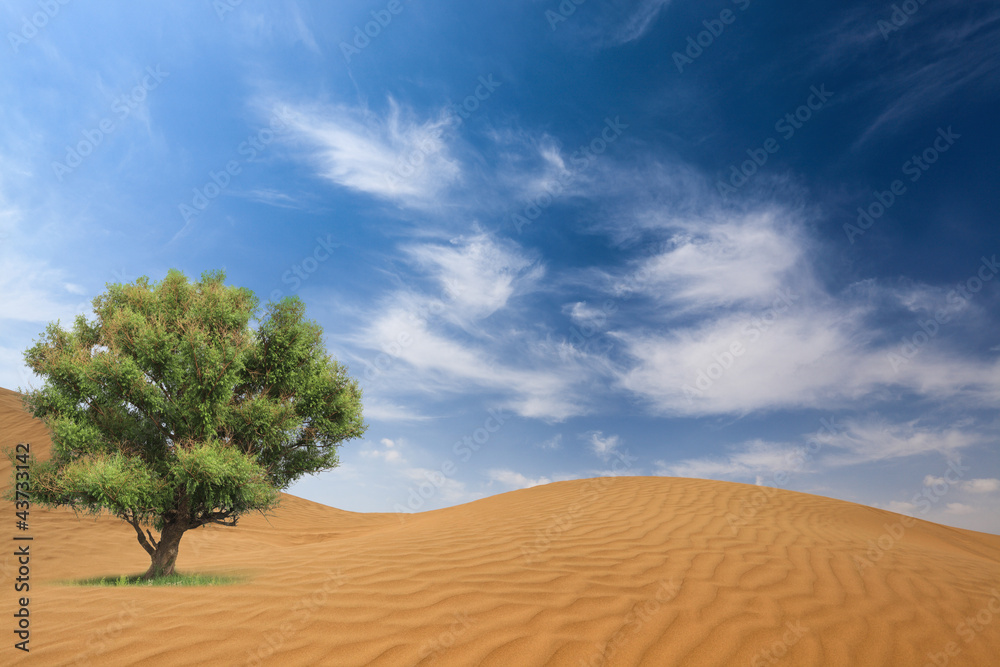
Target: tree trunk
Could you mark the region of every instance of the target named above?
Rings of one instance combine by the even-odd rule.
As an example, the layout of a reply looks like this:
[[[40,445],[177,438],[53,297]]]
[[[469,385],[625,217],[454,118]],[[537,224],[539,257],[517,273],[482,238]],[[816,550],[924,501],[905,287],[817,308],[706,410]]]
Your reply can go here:
[[[159,577],[172,575],[175,571],[175,564],[178,554],[180,540],[187,528],[179,523],[167,523],[162,530],[155,550],[151,555],[151,566],[143,576],[144,581]]]

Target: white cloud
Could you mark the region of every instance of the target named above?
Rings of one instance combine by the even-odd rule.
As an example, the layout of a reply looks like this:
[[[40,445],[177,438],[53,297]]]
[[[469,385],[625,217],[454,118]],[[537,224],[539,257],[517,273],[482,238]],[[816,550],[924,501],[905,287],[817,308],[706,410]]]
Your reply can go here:
[[[366,109],[358,109],[341,106],[285,108],[281,112],[289,121],[296,134],[312,151],[321,175],[336,184],[411,207],[425,207],[434,203],[434,198],[461,178],[459,164],[452,158],[446,136],[452,121],[443,113],[438,118],[419,122],[406,110],[390,98],[388,111],[384,118]]]
[[[623,44],[639,39],[649,31],[663,8],[670,4],[670,0],[643,0],[639,6],[616,32],[612,43]]]
[[[947,503],[946,508],[944,511],[946,514],[957,515],[965,515],[974,513],[975,509],[968,505],[956,502],[954,503]]]
[[[899,339],[879,319],[887,304],[904,316],[942,305],[943,294],[920,285],[883,287],[870,280],[833,295],[822,288],[809,267],[806,239],[792,230],[791,213],[769,212],[720,222],[709,216],[697,233],[691,223],[684,223],[672,237],[666,250],[643,262],[623,291],[665,305],[650,312],[650,325],[612,331],[633,361],[618,370],[619,385],[646,400],[656,413],[673,415],[744,414],[752,411],[809,407],[849,407],[862,397],[885,399],[907,392],[938,399],[962,399],[969,404],[989,405],[1000,398],[1000,359],[990,363],[956,356],[937,341],[923,346],[915,360],[892,361],[889,354],[899,355]],[[671,221],[668,228],[676,230],[678,223]]]
[[[890,511],[906,515],[913,515],[917,508],[917,507],[914,503],[903,501],[889,501],[887,508]]]
[[[321,54],[322,52],[312,32],[309,28],[301,13],[300,9],[297,3],[291,3],[291,15],[294,22],[294,32],[296,39],[306,46],[309,50],[317,54]]]
[[[301,208],[301,204],[294,198],[287,194],[271,188],[262,188],[246,191],[232,191],[232,194],[250,199],[252,201],[280,208],[291,209]]]
[[[370,442],[366,442],[366,445],[359,453],[361,457],[381,460],[389,463],[405,463],[400,450],[401,441],[394,441],[387,438],[383,438],[379,441],[379,445],[375,445]]]
[[[369,346],[380,341],[396,341],[403,332],[409,344],[395,348],[398,353],[382,377],[382,386],[405,391],[420,390],[424,392],[463,392],[472,387],[500,392],[505,397],[504,404],[523,416],[559,421],[584,412],[587,408],[582,399],[572,390],[580,379],[578,369],[534,368],[527,364],[500,363],[487,345],[462,341],[436,331],[432,324],[418,319],[414,322],[407,311],[395,309],[380,314],[358,340]],[[416,372],[415,376],[407,373],[411,369]]]
[[[708,479],[753,479],[766,482],[769,475],[782,471],[786,472],[801,469],[803,459],[799,454],[802,450],[787,444],[769,442],[757,439],[742,444],[730,455],[723,457],[710,457],[684,460],[674,463],[657,460],[655,474],[659,475]]]
[[[576,326],[608,320],[594,305],[611,296],[650,306],[641,316],[617,316],[605,339],[621,341],[620,349],[592,354],[566,344],[560,346],[540,339],[544,328],[524,323],[522,295],[538,295],[545,268],[520,246],[479,229],[450,241],[423,241],[402,248],[421,276],[385,296],[352,341],[377,355],[391,349],[390,368],[381,374],[397,395],[403,386],[414,392],[463,392],[473,387],[503,393],[505,405],[522,415],[558,421],[591,411],[594,385],[602,384],[639,398],[659,416],[698,416],[800,408],[840,409],[855,406],[858,400],[890,401],[905,394],[985,406],[1000,400],[1000,358],[989,363],[953,354],[936,340],[924,347],[916,360],[896,367],[889,360],[899,340],[880,318],[884,304],[915,317],[943,304],[944,291],[924,285],[885,286],[869,279],[834,294],[814,274],[814,242],[808,238],[802,212],[771,205],[740,213],[701,210],[687,203],[679,210],[656,200],[650,207],[626,215],[628,226],[667,241],[660,251],[631,265],[632,281],[595,269],[600,281],[580,285],[564,311]],[[324,145],[337,182],[387,198],[398,196],[373,180],[397,154],[397,144],[424,128],[395,107],[384,124],[370,114],[332,113],[332,119],[309,117],[332,136]],[[506,141],[517,159],[501,151],[498,173],[527,174],[488,189],[492,196],[506,188],[529,193],[539,182],[567,173],[567,162],[554,141],[498,132],[493,140],[502,149]],[[399,196],[418,200],[449,179],[434,177],[423,190]],[[565,276],[555,276],[545,287],[549,290],[565,287]],[[448,156],[448,146],[441,143],[434,155]],[[378,396],[386,404],[399,403],[399,397]],[[615,177],[615,169],[605,164],[601,173]],[[437,289],[417,287],[428,279]],[[668,170],[660,169],[653,176],[663,179]],[[407,182],[416,187],[422,175]]]
[[[1000,53],[1000,47],[991,28],[1000,18],[1000,12],[993,10],[954,25],[932,10],[923,12],[918,19],[937,23],[934,30],[923,30],[920,36],[888,60],[880,60],[881,69],[865,80],[864,91],[875,99],[883,100],[884,108],[852,146],[855,150],[881,132],[895,132],[915,122],[915,116],[931,112],[944,101],[955,97],[961,91],[975,86],[994,72],[990,64]],[[966,47],[959,50],[952,49],[955,43],[962,43]],[[938,11],[946,11],[947,5],[938,5]]]
[[[664,251],[645,261],[638,272],[646,277],[644,282],[649,293],[665,301],[678,302],[693,308],[706,309],[735,304],[761,305],[774,299],[780,288],[794,287],[801,294],[807,285],[802,284],[808,275],[800,271],[793,281],[789,280],[790,274],[803,257],[803,242],[792,224],[773,210],[734,218],[712,221],[671,222],[675,231]]]
[[[614,304],[614,308],[610,308],[603,304],[605,307],[599,308],[594,307],[585,302],[575,302],[564,307],[564,312],[567,312],[572,321],[586,332],[588,329],[592,331],[598,331],[603,329],[608,326],[609,316],[613,314],[617,304]]]
[[[838,433],[823,433],[814,437],[824,445],[823,463],[833,466],[845,466],[932,453],[938,453],[950,458],[956,457],[962,449],[981,443],[983,436],[973,430],[959,426],[951,427],[937,427],[921,426],[917,420],[901,423],[889,423],[883,420],[871,418],[863,420],[846,420],[844,430]]]
[[[381,421],[426,421],[432,418],[421,414],[409,407],[401,406],[393,403],[366,398],[363,410],[365,419],[373,419]]]
[[[991,493],[1000,490],[1000,479],[992,478],[977,478],[962,483],[960,488],[965,491],[971,493],[982,494]]]
[[[440,471],[421,467],[402,469],[401,474],[409,483],[409,490],[415,493],[420,493],[419,489],[433,488],[433,493],[427,500],[440,506],[453,505],[471,501],[483,497],[481,493],[468,492],[465,483],[444,475]],[[421,506],[421,510],[430,508]]]
[[[521,202],[523,206],[540,199],[551,204],[551,197],[564,197],[579,193],[580,169],[571,169],[567,162],[573,154],[564,156],[563,151],[556,139],[544,133],[536,136],[522,130],[507,129],[493,130],[488,135],[495,148],[495,171],[490,184],[503,199],[503,204],[508,206],[513,202]]]
[[[522,474],[508,469],[493,469],[488,471],[488,475],[491,481],[495,481],[508,486],[519,489],[532,487],[550,483],[554,480],[544,476],[534,479],[529,478]]]
[[[5,268],[0,274],[0,294],[4,295],[0,307],[0,321],[7,320],[37,323],[46,323],[60,319],[64,327],[70,325],[76,314],[91,312],[90,298],[81,298],[85,293],[85,289],[74,283],[66,281],[64,271],[47,267],[43,262],[30,262],[5,252],[1,257]]]
[[[48,323],[58,321],[63,328],[70,328],[77,314],[91,315],[92,311],[91,299],[86,296],[86,288],[69,281],[66,270],[51,267],[44,259],[29,260],[27,251],[13,252],[13,244],[7,241],[0,244],[0,265],[4,266],[0,274],[0,368],[0,386],[14,390],[19,387],[27,389],[40,387],[43,383],[41,378],[28,370],[24,363],[23,353],[42,332]],[[12,213],[10,217],[19,219],[19,215]],[[0,210],[0,221],[4,217]]]
[[[228,25],[235,26],[231,33],[232,37],[245,43],[245,47],[259,50],[281,48],[300,45],[317,55],[322,55],[322,50],[309,26],[316,23],[316,18],[310,15],[307,8],[305,17],[300,3],[292,1],[269,6],[258,5],[254,7],[243,6],[230,15],[224,12],[233,10],[225,4],[213,6],[220,18],[225,17]],[[337,18],[342,21],[350,20],[348,16],[344,15]],[[233,7],[241,3],[232,3]]]
[[[518,295],[532,290],[542,271],[512,243],[499,241],[482,232],[447,245],[432,243],[411,246],[406,250],[426,276],[444,288],[446,294],[440,299],[407,287],[388,294],[362,330],[351,339],[358,347],[379,351],[370,356],[382,357],[379,392],[462,393],[473,387],[502,394],[502,404],[523,416],[559,421],[588,411],[589,402],[576,388],[589,373],[580,361],[556,366],[542,344],[524,337],[514,328],[485,330],[477,323],[490,316],[509,310],[509,301]],[[506,357],[515,346],[520,349],[518,357]]]
[[[620,444],[620,437],[617,435],[604,436],[603,431],[594,431],[589,434],[589,441],[593,452],[604,459],[608,459],[618,453],[618,448]]]
[[[813,473],[821,470],[932,453],[937,453],[953,458],[963,449],[982,442],[981,434],[957,427],[949,428],[921,427],[917,422],[891,423],[873,418],[862,420],[845,420],[835,433],[825,428],[804,438],[802,444],[776,443],[756,439],[737,445],[728,456],[687,459],[678,462],[656,461],[656,474],[660,475],[712,479],[753,479],[758,483],[769,483],[777,472]],[[923,483],[929,486],[937,483],[948,485],[945,479],[927,475]]]
[[[425,243],[408,247],[406,251],[415,262],[439,283],[450,302],[448,310],[462,319],[482,319],[505,307],[514,294],[531,291],[544,272],[544,268],[526,257],[516,245],[480,231],[471,237],[453,239],[448,245]]]
[[[562,434],[558,434],[553,437],[549,439],[544,441],[538,445],[541,449],[546,450],[554,450],[561,449]]]
[[[15,391],[19,389],[30,390],[41,387],[44,380],[29,370],[24,363],[22,350],[6,347],[0,347],[0,386]]]
[[[647,399],[660,413],[692,415],[734,413],[790,407],[812,407],[840,405],[906,379],[913,371],[896,376],[883,353],[865,350],[856,337],[862,332],[858,315],[825,310],[813,306],[777,303],[777,307],[766,306],[760,309],[719,315],[698,323],[662,331],[622,331],[611,334],[622,341],[635,363],[618,374],[621,386]],[[927,376],[919,373],[918,380]]]

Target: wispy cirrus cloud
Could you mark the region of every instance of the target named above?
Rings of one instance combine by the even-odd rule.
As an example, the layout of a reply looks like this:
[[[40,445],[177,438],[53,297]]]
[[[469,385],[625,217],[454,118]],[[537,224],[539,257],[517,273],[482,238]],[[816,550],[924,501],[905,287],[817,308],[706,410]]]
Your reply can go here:
[[[850,420],[845,423],[846,428],[836,433],[821,433],[814,437],[826,448],[822,460],[825,465],[839,467],[934,453],[952,459],[960,456],[961,451],[984,442],[984,435],[976,430],[972,424],[941,426],[928,426],[916,420],[899,423],[890,422],[884,419],[868,418],[863,420]]]
[[[908,123],[936,108],[971,86],[995,88],[1000,25],[1000,11],[990,2],[953,1],[921,4],[918,12],[906,15],[906,20],[898,26],[893,17],[897,9],[893,6],[871,6],[847,9],[837,22],[816,32],[803,34],[802,50],[818,50],[813,63],[819,69],[831,67],[841,71],[848,67],[861,67],[870,74],[857,80],[841,93],[844,99],[852,97],[880,101],[860,132],[852,147],[855,152],[879,134],[897,132]]]
[[[61,319],[66,322],[78,313],[89,311],[91,301],[83,296],[86,292],[85,288],[69,280],[65,270],[49,267],[43,262],[29,261],[12,253],[0,252],[4,265],[4,270],[0,275],[0,294],[4,295],[0,307],[0,321],[43,323]]]
[[[512,308],[512,301],[535,290],[545,268],[517,245],[484,232],[443,242],[428,241],[406,245],[405,253],[416,273],[402,287],[387,294],[369,316],[361,331],[349,340],[369,357],[383,350],[392,350],[375,390],[397,396],[406,392],[459,394],[473,388],[497,394],[502,404],[523,416],[558,421],[589,411],[590,402],[580,389],[588,373],[581,364],[556,365],[540,340],[526,339],[518,328],[522,315]],[[418,286],[428,283],[441,289],[422,289]]]
[[[927,474],[919,483],[913,485],[912,495],[904,500],[891,500],[886,503],[872,503],[877,507],[883,507],[891,511],[947,524],[953,524],[951,517],[961,516],[963,526],[976,530],[995,532],[995,510],[990,499],[984,496],[1000,488],[1000,480],[993,478],[964,480],[957,479],[949,469],[948,475],[942,476]],[[968,468],[968,464],[955,468],[960,473]]]
[[[779,288],[791,282],[790,272],[803,260],[805,249],[798,227],[776,211],[763,211],[740,216],[727,216],[715,221],[697,220],[670,222],[670,236],[663,251],[642,262],[636,271],[643,274],[645,289],[663,300],[705,309],[745,302],[752,305],[772,300]],[[798,280],[806,276],[802,270],[794,277]],[[807,287],[799,284],[797,290]]]
[[[538,281],[544,274],[544,266],[528,257],[516,245],[480,231],[470,236],[451,239],[447,244],[424,243],[407,246],[404,250],[417,265],[437,282],[449,299],[449,312],[464,320],[478,320],[489,316],[506,305],[516,293],[532,291]]]
[[[522,416],[557,421],[589,411],[589,403],[577,388],[583,379],[581,369],[560,369],[548,365],[531,367],[532,358],[504,359],[499,356],[504,347],[494,337],[470,338],[436,324],[410,319],[412,313],[405,310],[394,309],[378,313],[358,341],[373,351],[380,349],[373,345],[380,340],[397,340],[402,332],[406,333],[407,344],[399,346],[388,369],[384,372],[379,391],[390,391],[394,394],[410,392],[443,393],[459,394],[473,388],[498,394],[502,403]]]
[[[279,105],[280,114],[288,119],[297,139],[311,155],[320,176],[340,186],[410,207],[419,208],[432,205],[433,199],[462,178],[459,163],[452,156],[446,135],[452,122],[449,116],[443,112],[437,117],[421,121],[409,110],[390,98],[387,110],[383,115],[369,109],[339,105]]]
[[[595,431],[588,434],[588,441],[592,450],[595,454],[603,459],[607,460],[618,453],[621,442],[621,438],[614,434],[605,436],[602,431]]]
[[[565,8],[566,4],[557,6],[559,11],[547,16],[552,27],[561,27],[568,21],[573,21],[572,28],[563,30],[581,38],[593,48],[600,49],[613,48],[640,40],[653,28],[664,9],[669,5],[671,0],[611,0],[600,5],[586,7],[586,17],[570,3],[571,10]]]
[[[927,61],[921,65],[882,75],[880,84],[892,93],[881,112],[872,121],[854,144],[855,149],[882,131],[893,131],[919,114],[938,106],[961,90],[977,84],[995,87],[995,75],[998,69],[997,58],[1000,53],[1000,12],[996,12],[982,20],[962,26],[956,30],[936,32],[929,40],[919,40],[919,52],[927,54]],[[955,44],[962,44],[962,48],[955,48]]]
[[[735,445],[727,455],[692,458],[676,461],[656,460],[656,474],[672,476],[735,480],[771,479],[778,472],[815,474],[833,469],[937,453],[949,459],[961,458],[962,452],[985,442],[985,436],[974,424],[944,425],[925,425],[916,420],[905,422],[892,422],[876,415],[864,418],[844,420],[836,430],[824,429],[803,437],[800,442],[772,442],[756,439]],[[978,479],[962,482],[962,489],[974,493],[988,493],[1000,487],[1000,480]],[[932,484],[937,478],[928,475],[924,484]]]
[[[640,39],[651,29],[662,10],[670,4],[670,0],[641,0],[624,21],[612,34],[610,41],[615,44],[624,44]]]
[[[780,471],[789,471],[794,462],[801,461],[795,455],[799,448],[787,443],[777,443],[756,439],[737,446],[733,452],[728,455],[687,459],[675,462],[660,460],[655,462],[655,474],[659,475],[711,479],[745,480]]]
[[[625,296],[649,307],[638,321],[620,323],[609,332],[626,356],[615,364],[618,386],[646,401],[651,411],[660,415],[685,416],[739,414],[788,408],[849,407],[861,398],[889,401],[908,392],[934,400],[963,400],[983,407],[1000,396],[1000,359],[980,358],[947,346],[944,335],[921,348],[918,363],[890,364],[890,354],[900,355],[900,335],[912,335],[921,317],[937,313],[956,321],[976,305],[955,297],[946,289],[915,282],[860,281],[835,292],[821,282],[814,270],[820,248],[804,233],[806,218],[804,212],[769,208],[756,212],[712,212],[681,219],[657,208],[637,213],[651,237],[664,239],[651,254],[610,278],[607,290],[617,297]]]
[[[411,407],[387,401],[369,398],[365,401],[364,412],[366,418],[389,422],[420,422],[429,421],[432,417],[418,412]]]
[[[544,476],[536,478],[530,478],[518,472],[508,469],[492,469],[487,472],[488,477],[492,482],[496,482],[515,489],[531,488],[532,487],[550,483],[554,480]]]
[[[887,359],[890,353],[898,353],[899,342],[871,343],[880,332],[868,326],[868,314],[862,305],[833,303],[825,308],[807,304],[785,312],[770,308],[725,314],[708,320],[664,332],[650,331],[615,333],[634,362],[618,371],[619,385],[648,401],[656,413],[678,415],[745,414],[752,411],[790,408],[846,407],[865,397],[888,400],[907,391],[935,399],[967,399],[970,403],[985,406],[1000,393],[997,360],[985,362],[933,349],[921,350],[920,364],[908,364],[897,370]]]

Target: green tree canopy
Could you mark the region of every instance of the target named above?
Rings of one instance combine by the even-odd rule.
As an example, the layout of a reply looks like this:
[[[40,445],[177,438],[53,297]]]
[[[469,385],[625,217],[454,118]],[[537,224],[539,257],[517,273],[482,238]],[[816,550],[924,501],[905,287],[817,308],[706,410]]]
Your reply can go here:
[[[295,296],[268,305],[256,328],[259,302],[251,290],[224,285],[225,272],[205,272],[199,282],[191,282],[180,272],[172,269],[161,283],[152,283],[145,276],[130,284],[110,284],[93,302],[96,321],[79,315],[70,331],[53,322],[25,356],[28,365],[46,381],[42,388],[24,395],[25,408],[45,422],[52,435],[52,458],[30,461],[31,499],[39,505],[96,513],[107,511],[130,524],[152,561],[146,577],[172,574],[182,533],[210,523],[235,526],[239,517],[253,511],[265,512],[278,504],[278,492],[302,476],[338,466],[337,445],[364,433],[360,388],[347,371],[326,353],[319,325],[305,319],[305,305]],[[161,533],[155,540],[149,526]]]

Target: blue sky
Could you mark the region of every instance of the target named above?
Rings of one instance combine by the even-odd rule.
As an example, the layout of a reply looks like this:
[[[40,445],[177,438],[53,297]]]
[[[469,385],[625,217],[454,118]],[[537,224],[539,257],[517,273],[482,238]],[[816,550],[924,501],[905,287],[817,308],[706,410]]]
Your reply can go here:
[[[999,173],[1000,9],[993,2],[811,3],[525,0],[488,4],[405,0],[336,3],[220,1],[116,4],[40,0],[4,3],[0,67],[0,386],[37,385],[23,367],[21,353],[51,320],[72,321],[108,283],[225,268],[230,283],[251,288],[265,301],[297,294],[326,332],[327,346],[364,385],[368,434],[343,446],[341,468],[297,483],[291,492],[351,511],[424,511],[545,482],[609,474],[689,476],[770,485],[864,503],[952,525],[1000,533],[1000,278]]]

